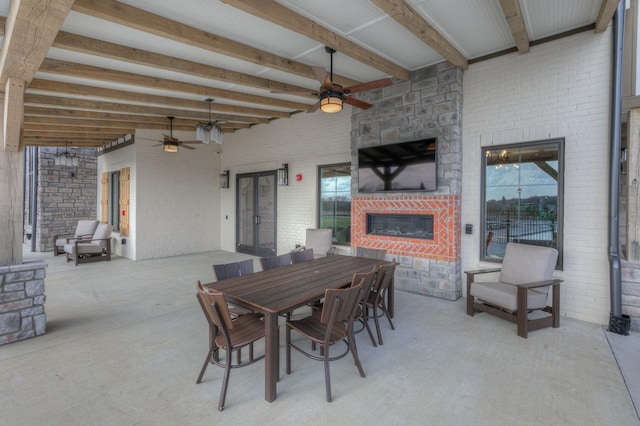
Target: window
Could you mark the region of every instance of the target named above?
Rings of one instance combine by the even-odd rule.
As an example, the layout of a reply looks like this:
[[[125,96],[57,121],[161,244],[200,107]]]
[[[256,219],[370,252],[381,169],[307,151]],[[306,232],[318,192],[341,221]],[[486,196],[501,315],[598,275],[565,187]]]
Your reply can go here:
[[[120,227],[119,225],[120,215],[119,203],[120,195],[120,171],[115,171],[110,173],[109,180],[109,197],[108,201],[109,205],[109,222],[113,227],[113,231],[119,231]]]
[[[558,269],[562,267],[563,163],[563,139],[520,144],[485,147],[482,151],[483,164],[482,175],[482,218],[481,256],[483,260],[499,262],[503,258],[507,241],[553,247],[559,250]]]
[[[129,213],[130,191],[130,168],[126,167],[114,172],[103,172],[101,182],[101,214],[100,219],[101,223],[108,223],[112,225],[114,231],[119,231],[122,236],[129,236]]]
[[[351,211],[351,168],[349,163],[344,164],[339,164],[319,166],[319,218],[318,222],[320,228],[329,228],[333,229],[333,238],[334,244],[350,245]]]

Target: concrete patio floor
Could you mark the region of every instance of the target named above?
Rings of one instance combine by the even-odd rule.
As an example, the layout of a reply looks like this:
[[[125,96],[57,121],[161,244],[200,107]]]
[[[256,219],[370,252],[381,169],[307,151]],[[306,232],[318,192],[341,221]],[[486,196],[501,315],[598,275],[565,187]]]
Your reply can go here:
[[[640,392],[640,338],[636,332],[624,337],[607,332],[600,325],[562,318],[560,328],[532,331],[527,340],[517,337],[514,325],[484,313],[471,318],[464,313],[464,299],[453,302],[400,292],[396,292],[395,332],[382,320],[384,345],[375,349],[365,334],[357,334],[358,349],[367,377],[361,379],[350,357],[331,363],[333,403],[325,402],[323,364],[292,353],[293,374],[284,374],[284,334],[281,326],[281,372],[277,400],[271,403],[264,401],[264,363],[232,371],[224,412],[216,411],[223,370],[210,365],[201,384],[194,383],[209,346],[207,325],[195,297],[195,280],[212,281],[211,265],[250,257],[241,254],[220,251],[135,262],[116,257],[111,261],[77,266],[49,253],[25,253],[25,258],[43,259],[47,264],[46,292],[47,334],[0,347],[0,425],[92,425],[307,424],[560,425],[640,425],[636,409]]]

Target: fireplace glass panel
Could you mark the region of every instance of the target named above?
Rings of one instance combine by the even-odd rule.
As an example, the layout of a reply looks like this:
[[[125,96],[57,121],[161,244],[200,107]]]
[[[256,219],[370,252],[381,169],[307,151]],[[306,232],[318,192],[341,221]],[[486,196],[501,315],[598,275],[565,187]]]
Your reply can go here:
[[[372,235],[388,236],[406,238],[413,238],[433,240],[433,215],[388,214],[366,214],[366,233]]]

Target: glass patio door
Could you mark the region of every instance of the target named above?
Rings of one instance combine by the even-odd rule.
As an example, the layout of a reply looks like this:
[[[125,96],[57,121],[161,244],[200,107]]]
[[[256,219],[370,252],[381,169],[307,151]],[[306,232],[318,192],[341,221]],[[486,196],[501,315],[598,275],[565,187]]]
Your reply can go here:
[[[275,171],[253,173],[237,175],[236,213],[237,215],[236,244],[238,252],[259,256],[270,256],[276,254],[276,175]]]

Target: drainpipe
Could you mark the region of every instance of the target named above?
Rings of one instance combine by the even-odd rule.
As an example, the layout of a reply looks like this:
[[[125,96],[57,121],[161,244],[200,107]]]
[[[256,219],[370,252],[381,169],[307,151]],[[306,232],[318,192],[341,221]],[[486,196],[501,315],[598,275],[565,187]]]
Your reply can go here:
[[[36,248],[37,230],[38,224],[37,220],[38,216],[38,178],[39,158],[40,152],[39,147],[32,147],[32,153],[31,157],[32,161],[31,165],[33,174],[32,185],[30,189],[32,197],[32,202],[30,208],[30,213],[32,216],[32,229],[31,248],[31,252],[36,252]]]
[[[619,252],[619,172],[621,141],[621,121],[623,45],[624,31],[625,1],[619,1],[618,6],[613,18],[613,34],[612,89],[611,109],[610,178],[609,219],[609,252],[610,274],[610,301],[611,307],[609,327],[609,331],[619,334],[628,335],[630,326],[630,316],[622,314],[621,267]]]

